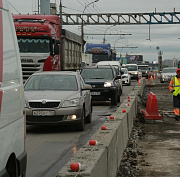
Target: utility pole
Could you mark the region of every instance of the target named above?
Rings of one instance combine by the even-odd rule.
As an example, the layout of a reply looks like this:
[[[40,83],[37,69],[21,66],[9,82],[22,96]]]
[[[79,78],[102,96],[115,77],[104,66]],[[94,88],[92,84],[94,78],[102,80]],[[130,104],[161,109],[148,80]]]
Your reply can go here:
[[[162,57],[163,53],[164,52],[160,51],[158,53],[158,59],[159,67],[159,71],[162,71]]]
[[[62,4],[61,0],[60,0],[60,4],[59,8],[60,14],[60,24],[62,30],[62,23],[63,25],[62,20]]]

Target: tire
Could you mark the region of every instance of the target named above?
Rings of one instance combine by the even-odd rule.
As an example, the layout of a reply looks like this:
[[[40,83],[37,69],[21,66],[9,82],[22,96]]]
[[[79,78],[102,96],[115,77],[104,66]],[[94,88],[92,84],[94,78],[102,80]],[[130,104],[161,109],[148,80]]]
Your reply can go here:
[[[79,131],[84,131],[85,123],[85,114],[84,107],[82,113],[81,122],[78,124],[77,129]]]
[[[92,113],[90,111],[90,113],[86,118],[85,122],[87,123],[91,123],[92,121]]]
[[[111,105],[117,105],[117,93],[115,92],[113,96],[111,98]]]
[[[6,166],[7,174],[8,172],[9,177],[18,177],[18,170],[16,158],[14,154],[12,155],[11,155]]]
[[[129,83],[126,85],[130,86],[131,85],[131,81],[129,79]]]
[[[119,104],[120,100],[120,95],[118,95],[117,101]]]
[[[87,123],[91,123],[92,121],[92,102],[91,105],[91,110],[89,114],[85,119],[86,124]]]

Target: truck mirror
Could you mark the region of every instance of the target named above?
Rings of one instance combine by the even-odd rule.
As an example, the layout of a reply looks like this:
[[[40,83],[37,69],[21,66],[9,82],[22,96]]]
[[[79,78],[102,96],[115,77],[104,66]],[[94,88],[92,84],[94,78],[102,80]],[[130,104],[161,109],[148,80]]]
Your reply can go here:
[[[61,44],[61,41],[59,40],[55,40],[55,44]]]
[[[56,44],[54,46],[54,55],[56,55],[60,53],[59,46],[60,45]]]

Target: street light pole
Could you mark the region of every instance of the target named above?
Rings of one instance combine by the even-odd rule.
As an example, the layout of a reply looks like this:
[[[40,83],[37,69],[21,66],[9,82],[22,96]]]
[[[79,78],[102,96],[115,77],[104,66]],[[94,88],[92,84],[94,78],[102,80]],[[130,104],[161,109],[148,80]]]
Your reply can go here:
[[[82,46],[82,51],[84,54],[84,26],[83,15],[87,7],[92,4],[99,1],[100,0],[93,0],[95,1],[91,2],[85,6],[85,7],[82,13],[82,19],[81,28],[81,32]]]
[[[105,35],[108,29],[114,26],[110,26],[106,29],[104,33],[103,44],[105,44]],[[115,26],[115,25],[114,25]]]

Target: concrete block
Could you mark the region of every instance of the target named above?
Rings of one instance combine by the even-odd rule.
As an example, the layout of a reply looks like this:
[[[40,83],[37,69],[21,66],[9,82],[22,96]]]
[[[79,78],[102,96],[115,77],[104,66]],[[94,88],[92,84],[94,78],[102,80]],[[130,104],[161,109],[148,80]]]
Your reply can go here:
[[[127,103],[126,100],[121,104],[119,108],[122,110],[126,110],[127,114],[127,118],[128,130],[128,136],[129,138],[132,130],[133,125],[133,121],[136,115],[136,109],[135,102],[136,104],[135,99],[136,98],[130,98],[130,101]],[[129,104],[129,106],[125,106],[127,105],[125,104]]]
[[[95,147],[93,148],[81,148],[71,160],[58,172],[57,177],[73,177],[77,175],[77,176],[86,177],[108,177],[107,166],[107,149],[102,147]],[[70,169],[70,164],[75,162],[79,162],[82,166],[82,170],[79,172],[72,172]]]

